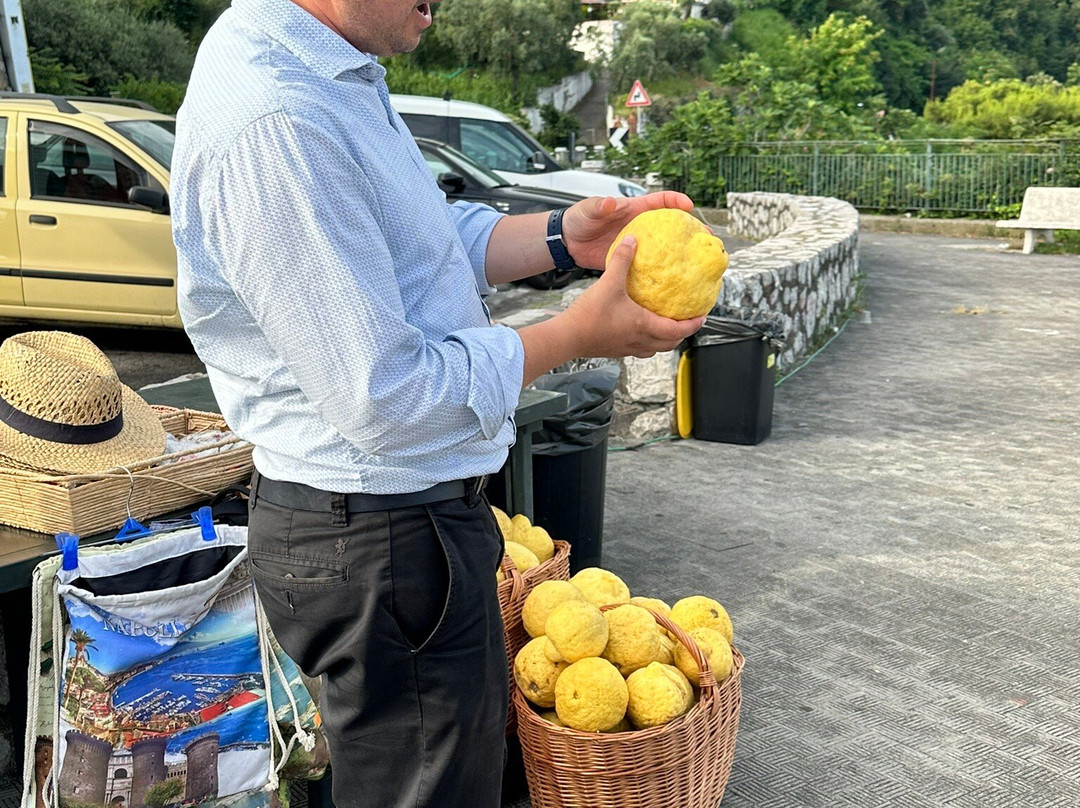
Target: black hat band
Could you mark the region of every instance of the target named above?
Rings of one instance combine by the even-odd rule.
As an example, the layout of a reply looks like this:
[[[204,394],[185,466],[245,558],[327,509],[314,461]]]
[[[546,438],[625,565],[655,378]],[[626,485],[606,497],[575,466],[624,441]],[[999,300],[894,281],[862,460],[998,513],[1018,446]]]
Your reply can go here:
[[[59,423],[38,418],[17,409],[0,396],[0,421],[15,430],[28,436],[56,443],[83,445],[103,442],[117,436],[123,429],[123,412],[103,423],[86,425],[74,425]]]

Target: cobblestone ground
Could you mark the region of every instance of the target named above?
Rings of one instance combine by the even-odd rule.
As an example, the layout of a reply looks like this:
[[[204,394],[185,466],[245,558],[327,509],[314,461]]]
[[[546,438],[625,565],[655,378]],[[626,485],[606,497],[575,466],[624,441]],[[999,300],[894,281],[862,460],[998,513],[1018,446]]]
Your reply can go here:
[[[682,440],[609,455],[603,564],[625,577],[633,592],[673,600],[694,593],[712,593],[728,606],[736,625],[736,643],[747,657],[741,727],[724,808],[807,808],[812,806],[995,808],[1080,805],[1080,600],[1080,425],[1080,260],[1075,256],[1020,255],[988,241],[864,232],[860,251],[866,279],[865,309],[823,353],[777,388],[772,436],[756,448]]]

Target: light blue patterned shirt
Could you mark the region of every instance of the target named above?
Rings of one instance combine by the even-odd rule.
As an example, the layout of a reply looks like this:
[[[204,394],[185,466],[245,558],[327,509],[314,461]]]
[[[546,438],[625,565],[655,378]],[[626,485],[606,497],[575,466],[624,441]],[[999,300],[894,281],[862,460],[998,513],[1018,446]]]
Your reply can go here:
[[[489,236],[501,215],[486,206],[446,203],[404,123],[389,105],[383,68],[288,0],[234,0],[201,44],[178,123],[171,182],[173,233],[178,252],[179,311],[230,427],[255,446],[255,465],[264,475],[340,492],[407,493],[448,480],[494,472],[502,466],[515,434],[513,419],[522,380],[524,356],[520,338],[512,329],[492,325],[481,295],[492,292],[483,270]]]

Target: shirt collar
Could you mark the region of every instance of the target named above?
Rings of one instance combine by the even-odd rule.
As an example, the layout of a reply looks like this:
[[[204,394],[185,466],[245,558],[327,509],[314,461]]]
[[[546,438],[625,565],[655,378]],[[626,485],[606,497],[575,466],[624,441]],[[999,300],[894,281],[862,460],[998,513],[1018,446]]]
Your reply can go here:
[[[327,79],[336,79],[346,72],[354,71],[362,78],[373,81],[383,77],[386,71],[372,55],[361,52],[302,8],[289,0],[233,0],[232,6],[246,21],[285,47],[317,74]]]

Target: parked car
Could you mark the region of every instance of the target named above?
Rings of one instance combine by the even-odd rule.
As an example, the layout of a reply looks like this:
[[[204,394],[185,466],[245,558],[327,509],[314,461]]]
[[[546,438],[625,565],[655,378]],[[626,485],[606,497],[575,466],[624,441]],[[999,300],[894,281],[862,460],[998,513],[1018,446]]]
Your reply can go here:
[[[176,256],[172,241],[167,192],[175,123],[172,117],[155,112],[144,104],[114,99],[75,98],[0,93],[0,221],[0,317],[133,325],[181,327],[176,301]]]
[[[504,178],[474,161],[455,149],[443,143],[425,138],[416,138],[416,142],[434,178],[451,202],[461,200],[484,203],[502,212],[512,214],[542,212],[570,206],[586,197],[551,190],[507,183]],[[554,268],[546,272],[524,279],[525,283],[539,289],[561,289],[584,275],[582,269],[558,270]]]
[[[168,200],[169,175],[175,134],[175,119],[140,102],[117,99],[0,93],[0,318],[182,328],[176,300],[176,255],[172,240]],[[489,186],[507,184],[504,179],[490,174],[482,181],[463,157],[448,170],[450,195],[509,205],[509,211],[542,210],[571,205],[580,197],[505,188],[494,193]],[[574,279],[550,275],[528,281],[545,289]],[[438,152],[444,160],[450,153]]]
[[[588,196],[640,196],[646,193],[645,188],[636,183],[611,175],[561,167],[536,140],[500,111],[475,103],[430,97],[390,94],[391,103],[409,127],[414,136],[433,139],[450,145],[512,182]]]

